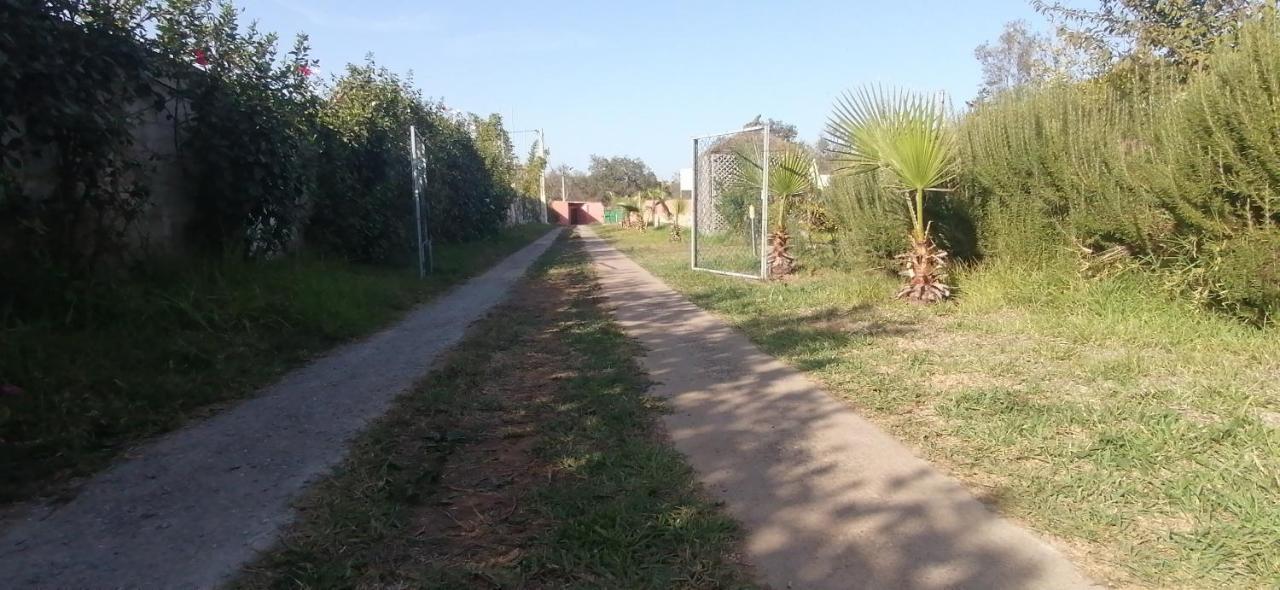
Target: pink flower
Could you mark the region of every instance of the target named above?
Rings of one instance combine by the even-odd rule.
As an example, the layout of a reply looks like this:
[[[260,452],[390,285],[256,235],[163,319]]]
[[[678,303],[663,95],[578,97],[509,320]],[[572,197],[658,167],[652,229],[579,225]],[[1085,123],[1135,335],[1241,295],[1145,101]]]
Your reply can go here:
[[[20,396],[25,394],[25,391],[21,388],[15,385],[9,384],[0,384],[0,397]]]
[[[306,64],[302,64],[298,66],[298,70],[304,77],[308,77],[312,74],[312,70],[310,66]]]
[[[206,50],[202,48],[194,50],[195,61],[198,65],[203,66],[207,66],[209,62]]]

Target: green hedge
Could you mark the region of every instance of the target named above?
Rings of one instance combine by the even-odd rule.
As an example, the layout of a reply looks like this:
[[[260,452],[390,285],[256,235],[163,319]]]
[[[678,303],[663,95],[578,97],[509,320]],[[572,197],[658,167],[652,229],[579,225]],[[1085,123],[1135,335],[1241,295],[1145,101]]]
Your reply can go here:
[[[398,77],[370,63],[351,67],[330,85],[317,81],[307,38],[300,35],[288,51],[281,51],[275,35],[240,25],[240,11],[228,1],[152,0],[129,4],[105,0],[0,0],[0,16],[9,26],[0,38],[0,53],[14,57],[0,62],[0,105],[4,119],[0,185],[0,254],[6,261],[0,276],[6,283],[31,282],[31,273],[60,275],[57,290],[120,268],[119,262],[144,258],[147,236],[133,240],[142,211],[159,205],[151,196],[153,163],[135,144],[134,132],[163,108],[172,114],[177,154],[188,188],[183,197],[190,205],[181,243],[159,247],[262,260],[303,243],[354,260],[397,264],[412,252],[414,230],[407,150],[409,124],[415,125],[427,150],[427,230],[436,242],[456,242],[492,235],[506,223],[512,203],[528,203],[511,188],[514,156],[500,118],[453,118]],[[31,163],[51,160],[60,186],[32,191]]]
[[[1188,81],[1152,81],[1120,91],[1096,81],[1060,85],[1008,93],[974,107],[958,123],[962,156],[960,197],[971,203],[982,250],[988,256],[1034,262],[1119,248],[1144,265],[1165,274],[1170,285],[1259,323],[1280,314],[1280,295],[1275,287],[1280,246],[1280,32],[1272,17],[1247,24],[1235,43],[1224,43]]]

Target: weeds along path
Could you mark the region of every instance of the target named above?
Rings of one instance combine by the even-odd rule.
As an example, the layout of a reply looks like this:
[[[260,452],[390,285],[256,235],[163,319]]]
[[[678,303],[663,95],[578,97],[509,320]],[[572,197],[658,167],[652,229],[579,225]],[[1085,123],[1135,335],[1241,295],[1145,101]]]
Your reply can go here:
[[[765,581],[776,588],[836,589],[857,588],[933,589],[938,588],[1086,588],[1092,585],[1064,556],[1037,536],[992,513],[960,485],[790,367],[762,351],[723,321],[701,310],[585,228],[579,228],[595,262],[605,294],[624,330],[648,349],[642,365],[657,384],[652,393],[666,400],[673,412],[664,419],[675,446],[686,455],[711,493],[718,495],[747,531],[743,550]]]
[[[0,534],[0,579],[9,588],[209,588],[224,582],[276,539],[280,528],[292,519],[291,501],[308,485],[344,458],[348,441],[373,419],[385,413],[391,401],[425,375],[438,357],[462,338],[468,326],[506,298],[511,289],[560,232],[555,229],[484,273],[415,311],[393,327],[360,342],[344,346],[263,390],[260,395],[208,420],[169,435],[136,450],[126,460],[92,479],[75,499],[64,505],[33,510]]]

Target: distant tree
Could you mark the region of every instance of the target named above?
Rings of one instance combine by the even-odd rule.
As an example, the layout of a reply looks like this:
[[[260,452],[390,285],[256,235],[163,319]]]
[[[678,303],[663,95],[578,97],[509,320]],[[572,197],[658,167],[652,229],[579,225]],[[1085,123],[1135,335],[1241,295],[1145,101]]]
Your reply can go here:
[[[588,184],[595,197],[607,203],[614,199],[634,194],[659,185],[660,181],[649,167],[639,158],[622,156],[606,157],[592,155],[588,172]]]
[[[984,43],[975,49],[975,56],[981,64],[983,78],[978,99],[988,98],[1006,90],[1056,80],[1071,80],[1091,77],[1102,72],[1109,60],[1111,54],[1086,40],[1073,36],[1070,31],[1060,28],[1052,35],[1032,31],[1024,20],[1007,21],[999,38],[993,42]]]
[[[562,164],[550,170],[547,175],[548,198],[554,200],[581,201],[595,200],[591,192],[591,183],[586,173],[575,170],[570,166]],[[564,191],[563,198],[561,191],[563,186]]]
[[[768,120],[770,127],[770,134],[774,137],[781,139],[787,142],[796,142],[799,134],[795,125],[771,118]]]
[[[541,175],[547,164],[547,154],[543,153],[540,143],[535,140],[530,147],[525,164],[520,167],[516,180],[516,188],[523,195],[533,197],[539,196],[541,185]],[[550,195],[550,186],[547,191]]]
[[[1029,30],[1026,21],[1018,20],[1005,23],[1003,32],[996,41],[984,43],[976,48],[974,53],[981,66],[983,78],[979,97],[988,97],[1009,89],[1044,81],[1049,75],[1049,66],[1045,62],[1045,54],[1049,41],[1045,35]]]
[[[768,121],[771,136],[781,139],[787,142],[795,142],[798,137],[798,131],[795,125],[787,123],[777,119],[769,118]],[[742,126],[745,128],[755,127],[765,124],[761,115],[757,115],[753,120],[749,121]]]
[[[1068,7],[1057,1],[1031,0],[1033,7],[1062,27],[1064,37],[1080,47],[1107,53],[1113,65],[1127,62],[1160,61],[1187,68],[1198,67],[1216,41],[1234,32],[1242,22],[1271,3],[1265,0],[1101,0],[1096,10]]]
[[[474,140],[478,149],[492,173],[497,184],[501,186],[510,186],[515,180],[516,163],[513,144],[509,134],[504,127],[501,115],[494,113],[485,118],[470,113],[470,123],[474,131]]]

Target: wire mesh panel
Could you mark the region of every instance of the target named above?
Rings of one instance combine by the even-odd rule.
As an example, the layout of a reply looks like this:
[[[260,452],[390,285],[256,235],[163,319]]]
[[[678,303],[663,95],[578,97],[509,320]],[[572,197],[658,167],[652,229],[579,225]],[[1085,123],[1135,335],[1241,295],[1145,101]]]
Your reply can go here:
[[[693,195],[693,228],[691,244],[691,260],[693,269],[752,278],[767,278],[764,260],[768,207],[764,189],[768,181],[750,173],[755,161],[768,162],[768,126],[759,126],[731,132],[694,138]]]

